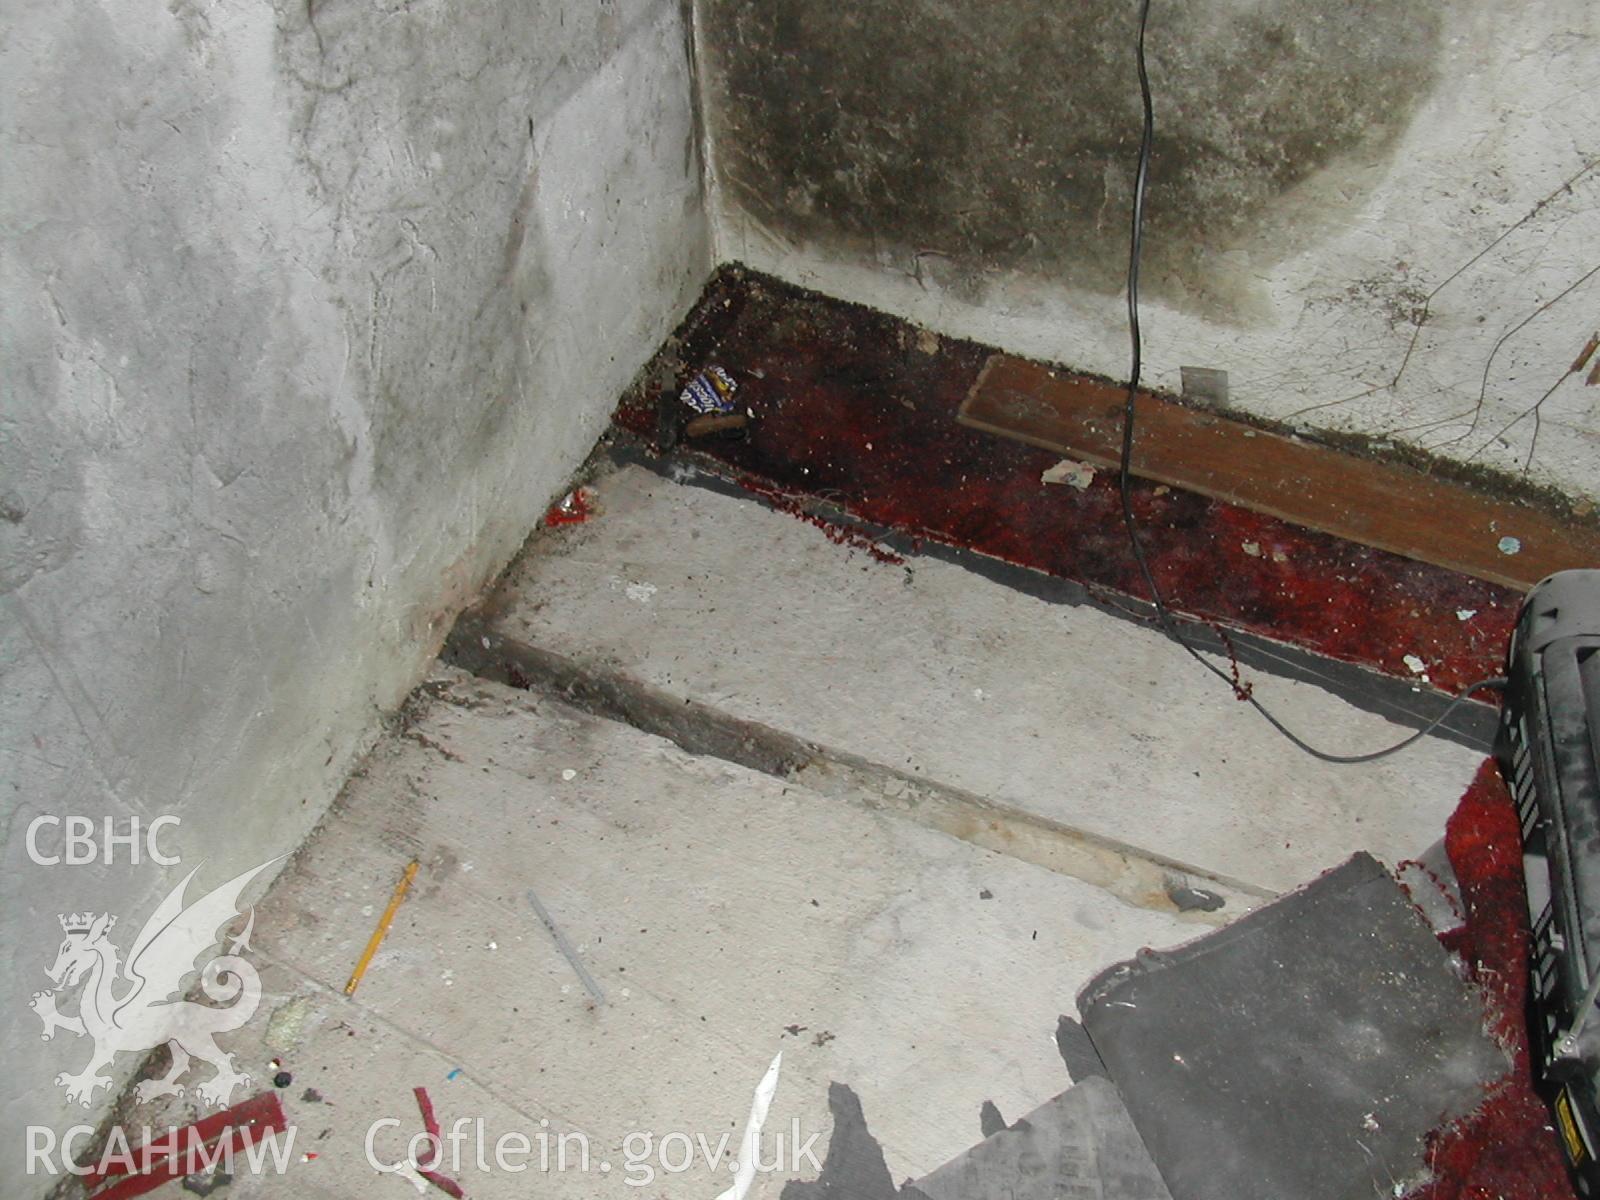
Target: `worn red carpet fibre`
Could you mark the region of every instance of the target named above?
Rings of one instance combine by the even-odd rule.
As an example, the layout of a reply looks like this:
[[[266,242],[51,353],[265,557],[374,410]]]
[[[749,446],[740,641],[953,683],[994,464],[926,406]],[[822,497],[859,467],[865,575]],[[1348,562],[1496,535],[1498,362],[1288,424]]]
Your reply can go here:
[[[737,402],[756,416],[745,437],[697,441],[686,448],[780,508],[801,516],[799,501],[824,498],[851,517],[922,540],[955,546],[1081,584],[1093,592],[1147,598],[1147,589],[1128,550],[1115,473],[1101,470],[1084,489],[1040,483],[1060,455],[964,427],[955,415],[993,348],[928,334],[895,318],[735,268],[723,268],[675,339],[676,347],[623,401],[614,422],[634,436],[654,439],[661,395],[675,396],[696,372],[716,364],[738,381]],[[1154,572],[1173,610],[1450,692],[1498,672],[1521,597],[1511,590],[1304,528],[1196,494],[1136,480],[1130,494]]]
[[[1496,1035],[1514,1054],[1515,1066],[1509,1077],[1473,1115],[1436,1135],[1427,1155],[1435,1179],[1411,1195],[1416,1200],[1562,1200],[1573,1195],[1551,1126],[1549,1109],[1531,1087],[1526,1012],[1527,967],[1529,947],[1519,829],[1511,799],[1493,761],[1485,761],[1447,825],[1446,848],[1461,887],[1467,924],[1442,940],[1460,954],[1487,1001]]]

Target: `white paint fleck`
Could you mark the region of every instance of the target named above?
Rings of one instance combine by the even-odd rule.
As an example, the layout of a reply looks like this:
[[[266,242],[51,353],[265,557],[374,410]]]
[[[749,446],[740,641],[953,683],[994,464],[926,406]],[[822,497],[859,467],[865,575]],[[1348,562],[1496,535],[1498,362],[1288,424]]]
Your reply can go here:
[[[561,776],[564,781],[570,781],[576,778],[577,773],[576,770],[568,768],[562,771]]]
[[[1426,669],[1426,665],[1424,661],[1414,654],[1406,654],[1403,659],[1404,664],[1415,674],[1425,676]]]
[[[1457,609],[1456,614],[1458,620],[1463,621],[1470,620],[1479,611],[1475,609]]]
[[[1243,542],[1241,547],[1244,553],[1251,557],[1260,557],[1262,554],[1262,549],[1259,543],[1251,541]]]
[[[1518,554],[1521,549],[1520,539],[1508,535],[1499,539],[1498,546],[1500,552],[1509,556]]]

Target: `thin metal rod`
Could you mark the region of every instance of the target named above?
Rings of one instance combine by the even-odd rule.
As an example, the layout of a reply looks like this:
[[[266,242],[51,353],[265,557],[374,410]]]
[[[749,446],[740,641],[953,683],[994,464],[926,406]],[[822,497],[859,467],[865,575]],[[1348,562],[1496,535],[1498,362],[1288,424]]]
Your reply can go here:
[[[526,893],[531,905],[553,938],[558,948],[566,958],[597,1005],[605,1005],[606,999],[603,990],[582,963],[575,949],[531,888]]]

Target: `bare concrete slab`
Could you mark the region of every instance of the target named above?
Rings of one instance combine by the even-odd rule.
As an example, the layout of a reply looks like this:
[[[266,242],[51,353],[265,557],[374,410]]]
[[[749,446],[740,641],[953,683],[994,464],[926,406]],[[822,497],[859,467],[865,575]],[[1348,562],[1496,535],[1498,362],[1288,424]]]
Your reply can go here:
[[[846,1081],[859,1095],[895,1179],[928,1173],[977,1140],[983,1102],[1026,1113],[1062,1091],[1069,1079],[1051,1039],[1059,1015],[1096,970],[1143,947],[1183,942],[1197,927],[1175,916],[1119,903],[1091,885],[775,777],[681,749],[635,729],[456,672],[443,671],[427,688],[407,729],[387,738],[256,912],[255,946],[267,992],[254,1019],[229,1045],[260,1087],[280,1068],[294,1076],[282,1093],[303,1154],[285,1176],[235,1177],[231,1195],[409,1196],[410,1182],[373,1169],[363,1143],[375,1120],[392,1119],[373,1140],[378,1160],[392,1165],[421,1126],[411,1088],[427,1086],[444,1129],[483,1117],[491,1169],[478,1168],[472,1139],[457,1178],[470,1196],[716,1195],[726,1186],[756,1088],[776,1054],[783,1056],[762,1153],[769,1164],[784,1133],[786,1168],[757,1176],[750,1197],[776,1198],[785,1179],[815,1176],[808,1160],[791,1161],[796,1127],[819,1159],[830,1142],[829,1081]],[[590,1150],[591,1170],[554,1171],[493,1169],[493,1142],[515,1131],[537,1140],[581,1133]],[[422,868],[386,940],[353,998],[341,990],[405,865],[414,857]],[[697,1134],[713,1146],[728,1133],[725,1161],[668,1175],[658,1156],[665,1136],[688,1135],[666,1150],[671,1164]],[[596,1006],[526,899],[533,888],[606,996]],[[129,1121],[188,1118],[182,1098],[136,1108]],[[649,1187],[624,1186],[652,1166],[658,1177]],[[642,1161],[640,1134],[652,1137],[658,1155]]]
[[[1286,891],[1362,848],[1393,863],[1432,845],[1479,759],[1471,750],[1429,738],[1396,758],[1361,766],[1325,766],[1298,753],[1157,633],[1091,608],[1050,604],[938,561],[919,559],[894,567],[831,543],[819,530],[755,503],[667,480],[628,466],[597,481],[600,514],[585,524],[541,531],[493,601],[493,630],[586,666],[897,770],[1262,891]],[[1291,724],[1331,748],[1356,752],[1391,743],[1408,732],[1307,683],[1256,676],[1257,693]]]

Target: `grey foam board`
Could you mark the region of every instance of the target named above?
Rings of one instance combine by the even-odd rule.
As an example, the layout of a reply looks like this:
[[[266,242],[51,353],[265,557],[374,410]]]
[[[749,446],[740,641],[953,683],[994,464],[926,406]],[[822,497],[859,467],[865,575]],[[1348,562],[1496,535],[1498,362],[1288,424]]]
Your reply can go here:
[[[1511,1066],[1503,1050],[1485,1034],[1482,1002],[1458,977],[1447,954],[1382,865],[1364,852],[1301,889],[1221,930],[1166,953],[1146,953],[1102,972],[1078,996],[1082,1020],[1175,1200],[1367,1200],[1424,1177],[1424,1140],[1428,1133],[1471,1111]]]

